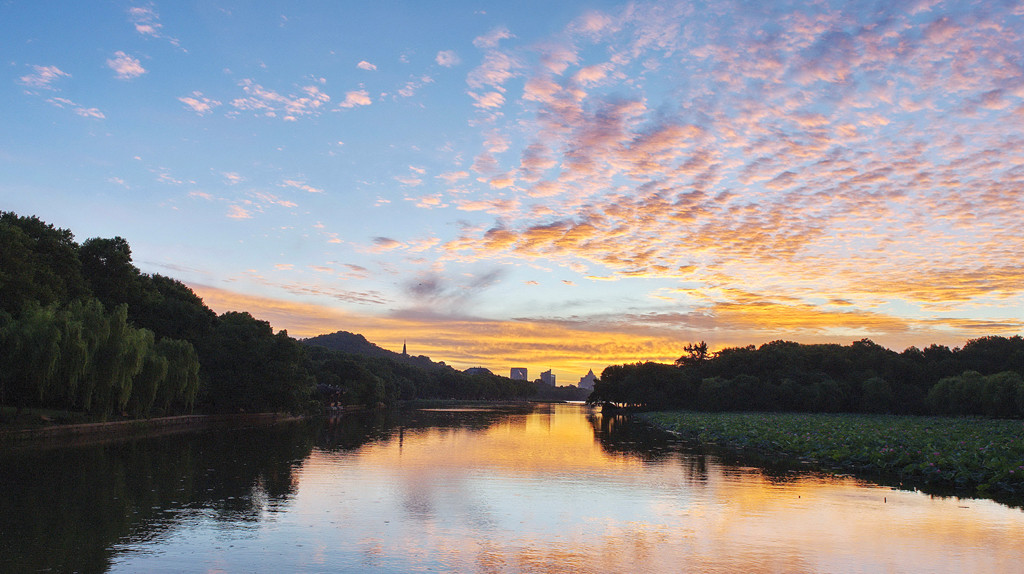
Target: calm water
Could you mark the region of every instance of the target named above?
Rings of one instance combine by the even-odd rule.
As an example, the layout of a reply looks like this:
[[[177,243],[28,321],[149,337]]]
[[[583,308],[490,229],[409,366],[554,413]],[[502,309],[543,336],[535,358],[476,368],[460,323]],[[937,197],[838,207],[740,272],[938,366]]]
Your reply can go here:
[[[421,411],[347,418],[326,426],[308,425],[171,437],[84,448],[0,454],[0,572],[816,572],[1020,572],[1024,563],[1024,512],[986,500],[939,498],[842,479],[766,471],[732,464],[678,445],[659,433],[576,406],[560,405],[518,409]]]

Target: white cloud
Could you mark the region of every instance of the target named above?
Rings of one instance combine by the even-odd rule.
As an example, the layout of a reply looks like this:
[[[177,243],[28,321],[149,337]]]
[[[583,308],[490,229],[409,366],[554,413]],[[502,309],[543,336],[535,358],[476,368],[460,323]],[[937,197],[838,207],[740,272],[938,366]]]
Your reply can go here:
[[[20,83],[32,88],[53,90],[54,88],[52,84],[58,80],[64,78],[71,77],[71,74],[65,72],[54,66],[33,66],[34,73],[23,76],[19,79]]]
[[[192,96],[180,97],[177,99],[183,103],[199,115],[204,115],[212,111],[213,108],[221,105],[221,102],[204,97],[202,93],[198,91],[193,91]]]
[[[360,61],[356,66],[362,70],[373,71],[377,70],[377,66],[369,62],[364,60],[365,61]]]
[[[132,57],[122,51],[117,51],[114,55],[114,59],[108,59],[107,64],[117,75],[118,79],[128,80],[133,79],[148,72],[143,67],[138,59]]]
[[[166,36],[162,32],[163,25],[159,21],[159,15],[151,5],[149,6],[136,6],[128,9],[128,14],[129,20],[133,25],[138,33],[147,36],[165,39],[175,46],[179,46],[178,39]]]
[[[104,119],[105,115],[97,108],[88,108],[69,99],[60,97],[46,99],[46,101],[58,107],[71,109],[77,114],[83,117],[89,117],[99,119]]]
[[[436,56],[435,60],[438,65],[445,67],[452,67],[461,63],[461,60],[455,51],[451,50],[446,50],[444,51],[439,51]]]
[[[416,90],[423,86],[425,84],[433,83],[433,79],[429,76],[423,76],[418,79],[414,79],[407,82],[403,87],[398,90],[398,94],[403,97],[410,97],[415,95]]]
[[[237,205],[231,205],[229,209],[227,217],[233,219],[248,219],[252,218],[252,214],[248,211],[242,207]]]
[[[259,112],[266,117],[277,117],[282,114],[282,119],[289,121],[296,121],[298,117],[309,115],[315,116],[319,115],[321,106],[330,101],[330,97],[316,86],[312,85],[300,88],[305,95],[284,95],[272,90],[267,89],[249,79],[244,79],[239,84],[248,97],[234,99],[230,104],[238,110]]]
[[[369,93],[365,90],[347,91],[345,100],[339,104],[339,107],[346,108],[352,108],[358,106],[364,106],[371,105],[372,101],[369,96]]]
[[[499,27],[486,34],[478,37],[473,40],[474,47],[475,46],[482,49],[492,49],[496,48],[501,40],[513,38],[514,36],[506,27]]]
[[[159,31],[162,26],[158,21],[159,17],[153,8],[149,7],[130,7],[128,11],[130,21],[134,24],[136,31],[144,35],[159,37]]]

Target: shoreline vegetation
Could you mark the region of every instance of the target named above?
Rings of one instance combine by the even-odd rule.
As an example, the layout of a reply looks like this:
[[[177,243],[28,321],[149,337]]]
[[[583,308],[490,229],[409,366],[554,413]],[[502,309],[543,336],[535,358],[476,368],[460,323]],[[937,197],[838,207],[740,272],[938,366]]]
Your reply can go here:
[[[721,412],[663,411],[636,414],[655,426],[702,445],[714,445],[732,451],[793,463],[831,473],[848,474],[883,483],[890,481],[905,488],[917,486],[950,494],[1010,499],[1019,507],[1024,499],[1024,421],[1007,419],[964,418],[893,415],[755,412]]]

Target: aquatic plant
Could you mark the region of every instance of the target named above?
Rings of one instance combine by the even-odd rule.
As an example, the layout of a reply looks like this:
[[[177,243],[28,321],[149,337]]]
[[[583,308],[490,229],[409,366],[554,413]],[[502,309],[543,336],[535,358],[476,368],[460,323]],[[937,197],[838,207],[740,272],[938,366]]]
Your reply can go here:
[[[712,443],[738,449],[751,449],[763,454],[808,462],[826,470],[890,475],[901,479],[986,493],[1024,494],[1024,425],[1023,421],[970,418],[835,414],[657,412],[644,417],[658,426],[704,443]]]

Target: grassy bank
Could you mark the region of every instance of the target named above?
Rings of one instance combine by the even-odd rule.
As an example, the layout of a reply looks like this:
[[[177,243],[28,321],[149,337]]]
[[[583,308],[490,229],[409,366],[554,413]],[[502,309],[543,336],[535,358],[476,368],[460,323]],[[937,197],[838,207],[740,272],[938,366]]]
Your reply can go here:
[[[660,412],[642,415],[654,424],[688,438],[742,450],[753,450],[762,455],[804,461],[826,470],[891,476],[903,480],[982,493],[1018,496],[1024,494],[1024,422],[1018,420],[837,414]]]

